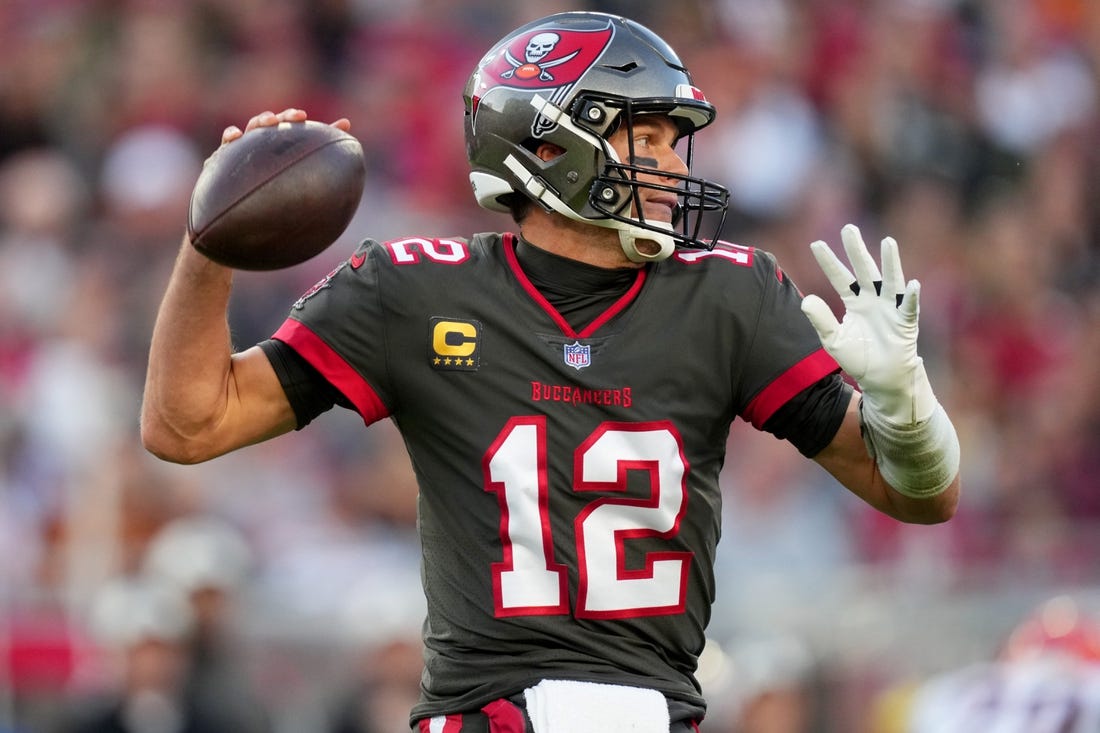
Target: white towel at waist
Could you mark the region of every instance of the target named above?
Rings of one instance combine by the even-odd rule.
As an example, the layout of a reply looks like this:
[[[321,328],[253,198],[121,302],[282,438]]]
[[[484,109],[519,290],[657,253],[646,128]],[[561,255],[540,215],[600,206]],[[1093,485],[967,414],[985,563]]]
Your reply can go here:
[[[668,706],[664,695],[656,690],[618,685],[565,680],[545,680],[525,691],[526,707],[535,733],[668,733],[670,726]]]

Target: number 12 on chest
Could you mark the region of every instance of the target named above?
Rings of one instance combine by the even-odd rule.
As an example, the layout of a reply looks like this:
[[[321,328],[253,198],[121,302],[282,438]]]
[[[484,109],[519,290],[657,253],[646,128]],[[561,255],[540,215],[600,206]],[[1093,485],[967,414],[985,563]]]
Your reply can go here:
[[[679,533],[687,504],[686,476],[687,465],[678,431],[667,421],[643,423],[605,422],[598,427],[568,456],[549,456],[545,416],[512,417],[484,456],[485,489],[497,495],[501,513],[499,526],[504,558],[491,566],[497,617],[569,614],[569,570],[555,560],[553,538],[564,529],[553,525],[551,506],[562,487],[549,487],[548,460],[573,460],[573,492],[598,492],[602,495],[586,504],[572,521],[576,548],[578,586],[574,613],[577,617],[608,619],[683,613],[692,552],[671,550],[646,552],[640,568],[626,567],[627,543],[642,538],[674,539]],[[627,475],[632,469],[649,474],[649,495],[643,498],[626,497]]]

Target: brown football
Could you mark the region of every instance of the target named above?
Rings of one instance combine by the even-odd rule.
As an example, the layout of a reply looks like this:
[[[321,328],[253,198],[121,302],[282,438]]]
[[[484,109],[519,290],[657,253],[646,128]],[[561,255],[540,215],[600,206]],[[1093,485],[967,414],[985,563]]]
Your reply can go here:
[[[240,270],[273,270],[293,266],[313,257],[332,244],[346,229],[360,202],[365,182],[365,166],[361,144],[353,136],[328,124],[310,121],[280,123],[274,126],[256,128],[218,149],[207,161],[195,184],[189,205],[188,232],[193,247],[216,262]]]

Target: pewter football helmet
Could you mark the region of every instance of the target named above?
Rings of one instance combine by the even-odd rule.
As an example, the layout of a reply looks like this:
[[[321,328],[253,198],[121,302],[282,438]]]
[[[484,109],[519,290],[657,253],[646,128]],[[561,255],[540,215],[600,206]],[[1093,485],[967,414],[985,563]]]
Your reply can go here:
[[[466,148],[471,167],[470,179],[479,204],[491,210],[509,211],[511,198],[519,194],[572,219],[618,230],[624,251],[632,261],[664,260],[678,246],[711,249],[720,231],[728,204],[728,191],[718,184],[690,175],[694,133],[713,121],[715,112],[671,48],[649,29],[619,16],[588,12],[568,12],[552,15],[519,28],[497,43],[481,60],[464,88]],[[661,173],[674,183],[665,185],[638,180],[651,170],[620,159],[606,138],[642,114],[665,114],[677,125],[688,175]],[[637,192],[644,187],[675,193],[679,201],[671,223],[645,219]],[[558,146],[565,152],[546,162],[534,153],[543,141]],[[657,242],[661,251],[650,255],[638,250],[637,239]],[[699,235],[705,221],[714,225],[709,237]]]

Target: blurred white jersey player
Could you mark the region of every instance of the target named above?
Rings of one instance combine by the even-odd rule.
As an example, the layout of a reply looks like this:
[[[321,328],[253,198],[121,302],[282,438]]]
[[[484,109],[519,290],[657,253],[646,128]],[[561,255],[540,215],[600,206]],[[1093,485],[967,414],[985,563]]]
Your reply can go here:
[[[1063,596],[1049,600],[1034,616],[1016,628],[997,661],[972,666],[932,678],[917,691],[911,702],[908,733],[1100,733],[1100,626],[1086,617],[1072,599]]]

